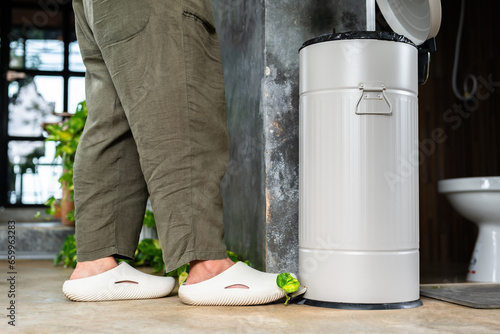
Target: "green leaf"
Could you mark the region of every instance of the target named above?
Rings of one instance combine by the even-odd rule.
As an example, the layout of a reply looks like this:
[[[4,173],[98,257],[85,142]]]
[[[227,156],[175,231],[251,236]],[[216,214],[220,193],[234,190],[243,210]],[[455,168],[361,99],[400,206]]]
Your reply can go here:
[[[77,258],[76,253],[76,249],[75,234],[70,234],[72,235],[67,236],[63,244],[62,248],[60,252],[56,257],[53,262],[54,266],[59,264],[62,261],[65,267],[69,267],[70,266],[74,268],[76,267]]]
[[[179,286],[186,281],[188,277],[188,273],[187,272],[183,272],[183,274],[182,272],[180,276],[179,274]]]
[[[277,283],[278,287],[283,288],[286,284],[288,280],[288,279],[292,277],[290,273],[286,272],[284,273],[282,273],[277,276]]]
[[[61,251],[56,257],[55,259],[54,257],[53,265],[56,266],[61,262],[63,254],[62,253]]]
[[[287,305],[290,299],[289,295],[287,294],[291,293],[296,292],[300,286],[300,282],[289,273],[285,272],[278,275],[276,281],[277,285],[285,291],[286,301],[285,300],[285,305]]]
[[[149,211],[151,210],[146,210],[143,222],[144,226],[148,227],[150,228],[155,227],[155,220],[153,212]]]
[[[159,272],[164,270],[164,265],[162,257],[162,253],[160,245],[158,239],[143,239],[139,243],[136,251],[134,261],[131,263],[135,266],[148,266],[152,267],[154,272]]]
[[[56,213],[55,207],[50,207],[46,209],[45,212],[46,214],[54,216]]]
[[[277,280],[277,285],[281,288],[285,290],[285,292],[290,293],[297,291],[300,286],[300,282],[296,279],[290,274],[290,273],[286,272],[278,275]]]
[[[72,210],[66,215],[67,220],[70,222],[74,222],[75,220],[75,212],[76,211]]]
[[[167,273],[166,272],[166,276],[171,277],[179,276],[177,274],[177,269],[171,271]]]
[[[85,120],[79,117],[74,117],[74,116],[70,118],[68,122],[68,131],[73,134],[75,134],[82,130],[83,129],[85,124]]]
[[[297,291],[300,286],[300,282],[296,279],[292,277],[292,279],[288,281],[287,282],[283,288],[287,293],[293,293]]]
[[[57,137],[53,135],[49,135],[45,140],[46,141],[58,141]]]
[[[53,196],[52,196],[43,204],[46,206],[51,206],[56,202],[56,198]]]
[[[72,138],[71,134],[67,132],[63,131],[56,131],[55,134],[59,136],[59,140],[63,142],[68,141]]]
[[[71,173],[65,173],[59,178],[59,182],[61,183],[65,181],[68,182],[72,182],[73,178],[73,174]]]
[[[80,115],[82,115],[86,117],[88,115],[87,104],[86,106],[86,101],[81,101],[77,106],[76,110],[75,115],[79,115],[81,117]]]
[[[188,263],[186,264],[185,264],[177,269],[177,275],[180,277],[183,273],[187,273],[189,269],[189,263]]]
[[[76,152],[75,148],[70,146],[71,145],[66,145],[62,148],[62,152],[70,155],[74,154]]]
[[[239,256],[233,252],[228,250],[226,252],[229,258],[234,262],[238,262],[239,260]]]

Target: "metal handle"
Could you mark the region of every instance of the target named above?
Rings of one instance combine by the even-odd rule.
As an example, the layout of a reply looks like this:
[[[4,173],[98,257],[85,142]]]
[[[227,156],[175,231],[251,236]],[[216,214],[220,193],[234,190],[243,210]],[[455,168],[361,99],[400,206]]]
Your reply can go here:
[[[426,73],[425,77],[422,82],[421,85],[424,85],[427,81],[429,77],[430,73],[430,66],[431,56],[430,52],[427,52],[426,72]]]
[[[384,84],[370,85],[362,83],[358,87],[361,91],[360,97],[356,105],[355,113],[358,115],[379,115],[392,116],[392,105],[389,100],[385,93],[386,88]],[[359,107],[362,100],[384,100],[389,108],[388,112],[360,112]]]

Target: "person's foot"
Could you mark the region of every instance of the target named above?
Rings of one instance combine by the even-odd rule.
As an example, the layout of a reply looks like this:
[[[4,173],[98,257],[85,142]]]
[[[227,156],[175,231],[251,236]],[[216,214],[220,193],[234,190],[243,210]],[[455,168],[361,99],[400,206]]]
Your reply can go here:
[[[228,258],[224,259],[218,260],[205,260],[201,261],[197,260],[190,262],[190,269],[188,277],[185,283],[187,285],[199,283],[205,281],[214,277],[220,274],[225,271],[231,267],[235,264],[233,261]],[[226,288],[249,288],[246,286],[237,284]]]
[[[213,261],[192,261],[190,265],[194,266],[190,270],[188,277],[188,281],[180,286],[178,292],[179,297],[183,303],[194,305],[230,306],[245,305],[256,305],[269,303],[277,300],[285,296],[284,290],[279,288],[276,281],[278,274],[265,273],[252,268],[243,262],[239,262],[235,264],[228,259]]]
[[[85,278],[97,275],[105,272],[114,268],[118,265],[116,261],[113,257],[107,257],[91,261],[77,262],[76,268],[74,270],[70,278],[70,280]]]
[[[175,285],[175,279],[171,277],[163,277],[154,275],[150,275],[133,268],[125,262],[122,262],[118,265],[112,256],[98,260],[78,263],[70,279],[64,282],[62,289],[65,296],[69,299],[75,301],[91,301],[95,302],[100,301],[142,299],[160,298],[168,295],[173,289]]]

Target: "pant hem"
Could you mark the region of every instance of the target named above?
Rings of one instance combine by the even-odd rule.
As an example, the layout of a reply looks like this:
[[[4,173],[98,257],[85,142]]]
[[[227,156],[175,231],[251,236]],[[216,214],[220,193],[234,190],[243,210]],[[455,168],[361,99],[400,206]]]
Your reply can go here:
[[[128,259],[133,260],[135,256],[135,250],[124,249],[112,246],[113,247],[108,247],[90,252],[77,252],[77,262],[92,261],[103,258],[111,256],[118,258]]]
[[[218,260],[228,258],[226,251],[201,251],[203,252],[189,251],[191,252],[186,252],[176,261],[170,260],[172,261],[166,261],[164,258],[165,265],[165,269],[167,273],[180,267],[185,264],[195,260]]]

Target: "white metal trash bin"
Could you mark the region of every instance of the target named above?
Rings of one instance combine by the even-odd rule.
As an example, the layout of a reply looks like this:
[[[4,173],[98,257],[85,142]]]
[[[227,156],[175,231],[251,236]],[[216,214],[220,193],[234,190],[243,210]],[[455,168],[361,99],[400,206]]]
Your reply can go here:
[[[412,35],[414,41],[393,32],[353,32],[321,36],[305,43],[300,51],[300,94],[299,253],[299,279],[307,288],[304,303],[311,305],[355,309],[368,309],[407,308],[420,306],[419,291],[418,167],[419,163],[418,130],[418,72],[419,50],[413,42],[421,44],[438,32],[440,18],[440,3],[438,28],[432,26],[433,35],[421,40]],[[386,19],[395,30],[394,16],[407,23],[409,17],[401,17],[399,1],[396,9],[392,6],[391,19]],[[384,6],[395,2],[379,0],[379,6],[387,17]],[[428,15],[436,17],[435,12]]]

